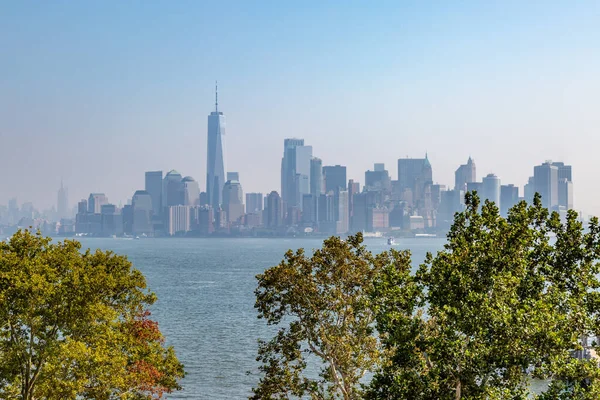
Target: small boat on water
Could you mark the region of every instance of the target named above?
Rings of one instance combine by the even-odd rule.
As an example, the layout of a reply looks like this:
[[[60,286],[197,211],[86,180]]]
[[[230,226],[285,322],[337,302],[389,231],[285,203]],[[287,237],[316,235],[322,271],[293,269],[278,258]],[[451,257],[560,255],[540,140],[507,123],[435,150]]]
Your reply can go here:
[[[395,245],[395,241],[394,237],[388,237],[387,242],[388,245]]]

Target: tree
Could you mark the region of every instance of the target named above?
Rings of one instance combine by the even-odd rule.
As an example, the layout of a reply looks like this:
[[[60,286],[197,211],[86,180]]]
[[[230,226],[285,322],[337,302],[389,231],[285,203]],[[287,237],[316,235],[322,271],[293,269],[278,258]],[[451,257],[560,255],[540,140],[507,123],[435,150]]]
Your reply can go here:
[[[599,257],[600,253],[600,228],[597,219],[592,219],[587,232],[571,210],[563,223],[558,215],[543,209],[539,195],[529,207],[523,201],[511,209],[506,219],[501,217],[496,206],[488,201],[481,207],[477,194],[466,194],[466,211],[456,215],[444,249],[435,256],[429,255],[413,278],[391,265],[378,275],[373,292],[378,331],[390,356],[372,380],[367,397],[374,399],[525,399],[530,397],[529,381],[533,377],[551,381],[547,393],[537,394],[539,399],[600,399],[600,368],[597,360],[573,357],[575,351],[582,351],[582,338],[597,335],[600,327]]]
[[[173,348],[164,346],[164,339],[156,323],[150,319],[148,308],[156,299],[155,295],[147,291],[144,277],[126,258],[108,251],[80,252],[81,243],[69,240],[53,244],[50,238],[20,230],[7,242],[0,243],[0,398],[29,400],[38,399],[152,399],[180,388],[178,381],[184,374],[182,364],[177,360]]]
[[[358,234],[343,241],[338,236],[325,240],[322,249],[317,249],[311,257],[307,257],[302,248],[296,252],[288,251],[280,264],[257,276],[256,303],[259,318],[264,318],[268,324],[278,327],[277,333],[269,341],[259,341],[259,347],[257,361],[261,362],[260,370],[262,375],[258,384],[253,390],[255,399],[283,398],[309,396],[314,399],[355,399],[361,396],[361,380],[368,371],[372,371],[380,358],[380,345],[374,332],[374,315],[370,302],[374,278],[385,265],[404,263],[399,253],[374,256],[362,246],[362,235]]]

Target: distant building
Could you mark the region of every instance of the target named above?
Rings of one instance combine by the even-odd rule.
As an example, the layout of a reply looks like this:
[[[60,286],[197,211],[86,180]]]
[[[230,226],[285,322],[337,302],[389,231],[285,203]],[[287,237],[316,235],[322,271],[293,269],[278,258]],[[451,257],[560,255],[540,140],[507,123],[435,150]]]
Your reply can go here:
[[[373,172],[369,170],[365,172],[365,190],[370,191],[391,191],[391,179],[387,170],[386,171],[383,163],[379,163],[375,164]]]
[[[265,225],[269,228],[275,229],[281,227],[283,224],[283,203],[281,198],[278,192],[272,191],[267,197],[265,210],[266,218]]]
[[[190,213],[191,206],[177,205],[168,207],[167,220],[167,231],[168,235],[172,236],[178,234],[184,234],[190,231],[191,226]]]
[[[225,136],[225,116],[218,109],[218,94],[216,86],[215,89],[215,110],[208,117],[207,148],[207,168],[206,191],[209,203],[213,208],[213,210],[217,210],[222,204],[222,193],[225,182],[224,138]]]
[[[246,193],[246,213],[251,214],[260,213],[263,209],[263,193]]]
[[[228,222],[231,223],[235,222],[244,215],[243,191],[240,183],[237,179],[239,179],[239,175],[236,171],[235,173],[228,173],[228,178],[237,178],[236,180],[228,180],[224,185],[222,198],[223,204],[223,208],[227,214]]]
[[[183,205],[184,201],[184,195],[182,177],[180,173],[175,170],[170,170],[165,176],[163,180],[163,208],[176,205]]]
[[[310,165],[310,194],[316,195],[317,197],[321,195],[324,191],[323,172],[322,161],[320,158],[312,157]]]
[[[348,233],[349,229],[349,213],[348,209],[349,205],[349,198],[347,190],[337,190],[335,194],[336,214],[336,234],[340,235],[344,235]]]
[[[195,214],[196,225],[194,230],[198,232],[199,234],[204,236],[212,234],[214,231],[214,215],[212,207],[208,205],[204,205],[196,208],[196,216]]]
[[[153,210],[151,194],[144,190],[139,190],[134,193],[132,200],[132,212],[133,216],[132,227],[132,233],[135,235],[153,235],[153,227],[151,218]]]
[[[145,173],[145,190],[150,194],[152,202],[153,212],[153,216],[160,217],[162,214],[162,207],[163,185],[163,171],[149,171]]]
[[[323,172],[325,183],[325,193],[329,193],[330,191],[345,190],[347,185],[346,172],[346,166],[337,165],[333,166],[323,166]]]
[[[558,186],[558,203],[559,207],[563,207],[567,210],[573,209],[573,183],[565,178],[561,178],[563,179],[559,179]]]
[[[282,160],[281,175],[281,197],[286,207],[296,207],[301,209],[302,205],[302,198],[304,194],[309,194],[311,187],[310,183],[311,173],[312,146],[304,146],[304,139],[289,138],[284,140],[284,152]]]
[[[534,181],[535,193],[540,193],[543,207],[550,209],[558,206],[558,172],[559,168],[550,161],[548,161],[540,165],[534,167]]]
[[[500,202],[500,206],[501,215],[505,217],[508,215],[508,211],[519,202],[519,188],[512,184],[507,185],[501,185]]]
[[[91,193],[88,199],[88,213],[95,214],[100,214],[102,205],[108,204],[108,199],[104,193]]]
[[[465,191],[467,183],[476,182],[476,166],[474,162],[470,156],[467,163],[459,166],[459,167],[455,172],[455,185],[454,190],[460,190]]]
[[[303,196],[302,219],[302,223],[307,226],[315,226],[318,221],[318,202],[319,196],[312,194],[307,194]]]
[[[190,206],[195,206],[200,204],[200,192],[198,183],[191,176],[187,176],[182,179],[181,183],[183,194],[183,205]]]
[[[535,193],[535,178],[533,177],[529,177],[528,180],[527,184],[525,184],[524,189],[524,198],[527,203],[532,204],[533,202],[534,197]]]
[[[485,177],[483,178],[482,185],[482,192],[480,196],[481,200],[489,200],[490,202],[494,202],[499,209],[501,205],[500,198],[501,186],[501,182],[499,178],[495,175],[490,173]]]
[[[65,218],[70,217],[69,207],[68,202],[68,190],[64,187],[62,179],[61,181],[61,185],[57,195],[57,214],[58,220]]]
[[[103,236],[110,236],[115,235],[119,236],[123,234],[123,223],[121,211],[119,208],[112,204],[102,205],[101,211],[101,215],[102,231]]]
[[[426,154],[424,159],[415,159],[407,158],[398,160],[398,183],[396,189],[400,191],[400,197],[401,199],[422,208],[425,195],[425,187],[433,184],[432,175],[432,166]]]

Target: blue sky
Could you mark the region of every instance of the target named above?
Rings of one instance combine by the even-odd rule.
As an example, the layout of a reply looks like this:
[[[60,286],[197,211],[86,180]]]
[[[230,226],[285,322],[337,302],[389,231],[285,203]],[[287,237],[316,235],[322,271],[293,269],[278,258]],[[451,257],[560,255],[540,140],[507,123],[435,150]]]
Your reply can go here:
[[[54,205],[61,175],[69,188],[71,204],[93,191],[104,191],[112,202],[124,201],[143,185],[143,171],[176,169],[197,179],[203,188],[206,171],[206,117],[213,107],[215,78],[219,80],[220,109],[227,115],[226,169],[239,172],[245,192],[279,190],[280,163],[284,137],[303,137],[325,164],[347,164],[349,177],[364,182],[364,171],[383,161],[395,179],[398,157],[421,157],[428,151],[436,182],[452,185],[455,168],[471,155],[477,163],[479,177],[494,171],[504,183],[524,184],[536,165],[548,158],[573,164],[576,207],[599,215],[596,156],[599,140],[600,1],[409,2],[405,1],[285,1],[164,1],[0,2],[0,7],[0,169],[0,205],[13,196],[44,206]]]

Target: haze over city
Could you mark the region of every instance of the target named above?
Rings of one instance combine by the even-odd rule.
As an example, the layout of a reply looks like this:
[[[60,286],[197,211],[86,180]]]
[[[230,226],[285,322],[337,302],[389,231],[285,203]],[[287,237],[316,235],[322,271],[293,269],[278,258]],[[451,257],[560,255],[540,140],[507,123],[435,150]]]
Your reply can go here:
[[[144,171],[176,169],[195,178],[203,189],[206,175],[206,117],[214,108],[214,80],[219,80],[219,109],[227,114],[225,157],[228,171],[238,171],[245,192],[279,191],[283,138],[302,137],[324,164],[348,166],[348,177],[361,181],[373,163],[384,163],[395,180],[397,158],[428,156],[433,166],[433,182],[453,186],[455,169],[471,156],[476,160],[479,178],[493,171],[503,182],[524,186],[536,165],[550,158],[574,166],[575,209],[599,215],[596,154],[600,141],[597,134],[600,56],[598,51],[600,6],[597,2],[505,2],[494,4],[470,2],[448,8],[441,1],[428,4],[384,2],[372,7],[339,7],[337,2],[290,5],[279,3],[254,4],[238,2],[68,3],[15,3],[0,5],[0,140],[0,205],[17,196],[19,203],[30,200],[39,208],[54,206],[61,177],[68,187],[70,205],[94,192],[104,192],[113,203],[126,202],[137,188],[144,188]]]

